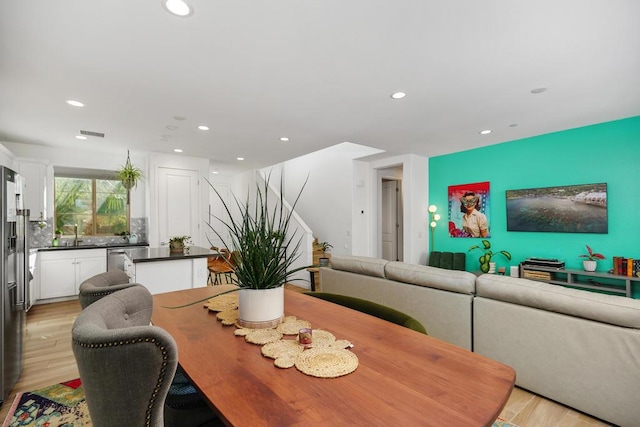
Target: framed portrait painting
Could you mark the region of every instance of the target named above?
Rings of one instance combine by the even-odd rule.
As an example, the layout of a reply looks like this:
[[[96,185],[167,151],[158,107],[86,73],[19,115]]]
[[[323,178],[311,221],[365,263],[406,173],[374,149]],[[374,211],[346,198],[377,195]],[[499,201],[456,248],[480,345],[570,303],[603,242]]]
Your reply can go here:
[[[451,186],[448,187],[449,233],[450,237],[479,237],[486,238],[490,237],[490,187],[489,182],[475,183]]]

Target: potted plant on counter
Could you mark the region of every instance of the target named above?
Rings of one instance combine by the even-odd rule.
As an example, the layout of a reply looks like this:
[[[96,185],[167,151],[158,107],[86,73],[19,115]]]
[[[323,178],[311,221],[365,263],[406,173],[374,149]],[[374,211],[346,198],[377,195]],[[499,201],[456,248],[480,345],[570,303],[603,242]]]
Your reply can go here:
[[[583,262],[583,267],[585,271],[589,271],[591,272],[596,270],[597,266],[597,260],[603,260],[607,258],[602,254],[593,252],[589,245],[586,246],[588,253],[580,255],[581,258],[587,258]]]
[[[191,243],[191,236],[175,236],[170,238],[169,243],[170,253],[183,253],[186,246]]]

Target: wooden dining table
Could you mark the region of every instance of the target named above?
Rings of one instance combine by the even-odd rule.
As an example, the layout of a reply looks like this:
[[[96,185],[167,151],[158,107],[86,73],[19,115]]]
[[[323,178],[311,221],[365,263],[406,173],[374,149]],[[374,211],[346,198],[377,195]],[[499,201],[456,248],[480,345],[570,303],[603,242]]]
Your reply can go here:
[[[246,342],[244,338],[234,334],[235,326],[225,326],[201,303],[182,308],[166,308],[187,303],[229,289],[231,285],[220,285],[154,295],[153,324],[167,330],[177,342],[180,365],[225,424],[236,426],[358,425],[489,426],[495,421],[510,396],[515,380],[515,371],[506,365],[437,339],[363,313],[294,291],[285,290],[285,315],[310,321],[313,328],[325,330],[353,344],[351,351],[358,357],[358,367],[352,373],[335,378],[319,378],[303,374],[295,368],[283,369],[276,367],[273,360],[261,355],[261,346]]]

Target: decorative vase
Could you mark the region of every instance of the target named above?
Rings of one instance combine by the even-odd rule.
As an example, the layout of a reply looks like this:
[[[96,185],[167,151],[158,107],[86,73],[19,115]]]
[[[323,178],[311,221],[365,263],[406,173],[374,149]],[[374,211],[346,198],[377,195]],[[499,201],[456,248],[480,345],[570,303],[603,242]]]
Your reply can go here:
[[[238,325],[247,328],[261,329],[264,328],[272,328],[278,325],[282,322],[284,315],[284,286],[280,286],[276,288],[266,289],[240,289],[238,292]]]
[[[490,274],[494,274],[496,270],[496,263],[494,262],[490,262],[489,264],[489,268],[488,273]]]
[[[596,270],[597,264],[595,260],[584,260],[583,263],[584,270],[587,271],[592,272]]]

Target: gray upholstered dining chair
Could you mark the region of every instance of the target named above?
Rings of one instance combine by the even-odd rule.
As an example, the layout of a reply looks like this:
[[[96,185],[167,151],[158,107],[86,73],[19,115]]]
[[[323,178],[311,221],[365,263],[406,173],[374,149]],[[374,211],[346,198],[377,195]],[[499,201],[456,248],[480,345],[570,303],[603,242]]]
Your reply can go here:
[[[105,296],[122,289],[130,287],[135,284],[129,282],[129,276],[122,270],[117,269],[95,275],[82,282],[79,288],[79,300],[82,308],[84,308]]]
[[[216,425],[215,415],[203,401],[197,406],[191,398],[185,406],[184,396],[177,396],[173,403],[169,395],[171,387],[190,386],[173,382],[178,365],[178,351],[175,341],[164,329],[150,325],[153,303],[152,296],[143,285],[135,285],[104,297],[85,308],[78,316],[72,328],[72,347],[80,374],[90,415],[94,426],[193,426]]]

